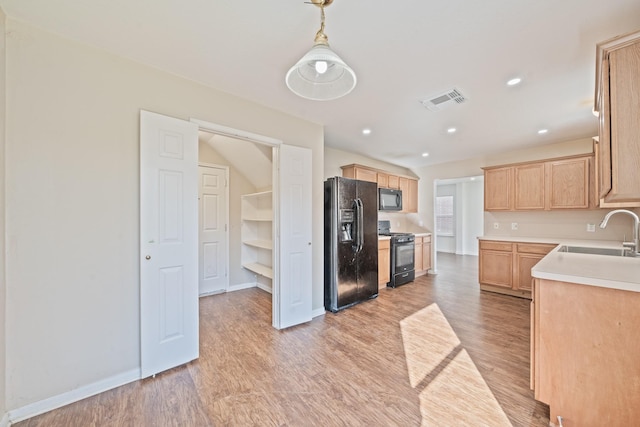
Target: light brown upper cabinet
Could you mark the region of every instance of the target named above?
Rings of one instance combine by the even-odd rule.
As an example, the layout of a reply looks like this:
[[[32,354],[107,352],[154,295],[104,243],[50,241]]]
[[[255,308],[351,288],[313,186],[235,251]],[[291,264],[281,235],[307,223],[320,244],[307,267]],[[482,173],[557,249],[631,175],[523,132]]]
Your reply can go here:
[[[573,209],[586,209],[595,207],[591,177],[594,166],[593,155],[581,155],[540,161],[484,168],[485,178],[485,211],[519,211]]]
[[[590,207],[589,188],[590,190],[590,166],[592,161],[592,157],[582,157],[580,158],[552,161],[545,163],[547,178],[547,186],[546,190],[548,194],[546,208],[551,209],[585,209]]]
[[[598,165],[597,192],[602,207],[640,206],[640,181],[637,176],[640,165],[640,31],[603,42],[597,45],[596,74],[596,96],[595,109],[599,114],[599,140],[597,146]]]
[[[513,184],[512,179],[513,171],[513,167],[499,167],[499,168],[484,169],[484,196],[485,210],[490,211],[506,211],[513,210]]]
[[[378,187],[388,188],[389,179],[389,175],[385,173],[377,173],[377,181]]]
[[[540,210],[545,209],[545,163],[534,163],[532,164],[519,165],[514,167],[514,175],[515,183],[514,187],[515,193],[515,210]]]
[[[378,187],[397,189],[402,190],[403,197],[402,198],[403,206],[402,213],[418,213],[418,179],[405,176],[394,175],[388,172],[357,164],[348,165],[341,166],[343,173],[343,177],[356,179],[373,182],[377,182]]]

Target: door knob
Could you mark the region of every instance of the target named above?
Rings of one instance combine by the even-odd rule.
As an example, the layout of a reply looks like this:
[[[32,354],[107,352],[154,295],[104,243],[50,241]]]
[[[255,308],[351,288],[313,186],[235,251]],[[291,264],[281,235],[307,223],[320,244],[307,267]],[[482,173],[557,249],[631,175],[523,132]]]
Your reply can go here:
[[[145,258],[146,260],[150,260],[151,258],[150,254],[149,256],[148,254]]]

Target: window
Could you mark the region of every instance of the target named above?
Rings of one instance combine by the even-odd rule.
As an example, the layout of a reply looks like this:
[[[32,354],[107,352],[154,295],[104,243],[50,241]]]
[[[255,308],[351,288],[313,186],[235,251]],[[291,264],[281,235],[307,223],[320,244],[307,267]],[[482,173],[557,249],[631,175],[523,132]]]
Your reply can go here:
[[[436,196],[436,234],[443,236],[454,236],[454,220],[453,211],[454,197],[452,196]]]

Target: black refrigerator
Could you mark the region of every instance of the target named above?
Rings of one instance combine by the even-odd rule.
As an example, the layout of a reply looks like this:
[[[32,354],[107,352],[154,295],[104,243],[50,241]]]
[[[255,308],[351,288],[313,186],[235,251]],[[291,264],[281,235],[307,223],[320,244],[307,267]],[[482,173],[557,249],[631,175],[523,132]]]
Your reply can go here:
[[[324,296],[326,309],[335,312],[378,295],[378,249],[377,218],[378,210],[377,183],[368,182],[340,177],[333,177],[325,180],[324,191],[324,271],[325,285]]]

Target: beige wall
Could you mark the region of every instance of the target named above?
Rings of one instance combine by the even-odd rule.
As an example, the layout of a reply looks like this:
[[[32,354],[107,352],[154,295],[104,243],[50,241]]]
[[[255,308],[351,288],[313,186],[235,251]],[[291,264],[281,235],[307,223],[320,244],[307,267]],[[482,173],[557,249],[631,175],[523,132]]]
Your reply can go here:
[[[6,66],[5,43],[5,13],[0,9],[0,234],[4,243],[5,230],[5,172],[6,168],[5,161],[5,144],[6,90],[6,78],[5,74]],[[3,242],[0,246],[0,420],[6,411],[6,395],[5,391],[6,379],[6,336],[5,332],[6,320],[6,291],[5,246]]]
[[[324,170],[324,179],[335,176],[342,176],[342,171],[341,166],[353,164],[358,164],[390,172],[394,174],[417,177],[417,175],[407,168],[380,161],[354,153],[333,148],[325,147],[324,152],[325,159]],[[378,212],[378,220],[390,220],[392,231],[423,231],[418,225],[419,220],[415,220],[415,224],[408,219],[418,216],[413,214],[409,215],[396,213]]]
[[[139,109],[144,109],[187,120],[194,118],[276,138],[288,144],[311,148],[313,155],[313,309],[323,307],[322,227],[323,127],[297,118],[47,33],[10,18],[7,22],[6,232],[7,236],[6,370],[7,410],[12,409],[140,368],[139,320]]]
[[[534,237],[543,237],[600,240],[621,240],[624,234],[630,236],[631,226],[630,219],[620,216],[614,217],[607,228],[603,230],[597,227],[602,218],[608,210],[597,209],[586,211],[522,212],[484,212],[484,235]],[[482,167],[580,154],[591,153],[593,149],[591,137],[578,140],[545,145],[522,150],[502,153],[456,162],[447,163],[421,168],[414,171],[420,177],[419,186],[419,214],[413,220],[422,220],[427,228],[432,228],[433,220],[433,182],[437,179],[447,179],[483,175]],[[596,232],[586,232],[587,224],[596,224]],[[518,222],[518,230],[511,230],[511,222]],[[493,227],[493,223],[498,223],[498,230]]]
[[[399,175],[416,176],[413,172],[406,168],[374,159],[354,153],[338,149],[325,146],[324,151],[325,160],[324,167],[324,179],[335,176],[342,176],[342,171],[341,166],[353,164],[360,164],[366,166],[391,172]]]

